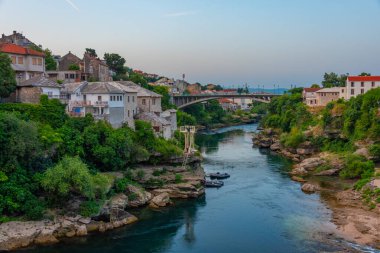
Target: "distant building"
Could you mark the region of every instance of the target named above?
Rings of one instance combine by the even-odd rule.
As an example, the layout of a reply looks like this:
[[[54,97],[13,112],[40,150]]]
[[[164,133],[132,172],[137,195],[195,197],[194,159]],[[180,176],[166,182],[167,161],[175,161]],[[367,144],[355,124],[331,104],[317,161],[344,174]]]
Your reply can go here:
[[[30,79],[24,81],[18,84],[16,90],[15,94],[12,94],[11,97],[14,96],[15,100],[9,102],[15,102],[28,103],[39,104],[41,95],[47,95],[51,99],[55,98],[56,99],[63,99],[60,92],[63,86],[54,81],[50,80],[44,76],[37,76]]]
[[[137,92],[133,90],[124,89],[120,83],[112,82],[81,82],[77,83],[69,83],[65,84],[62,93],[68,97],[69,101],[67,110],[70,115],[74,117],[84,117],[87,113],[92,114],[95,119],[108,121],[113,127],[121,127],[122,125],[127,123],[130,128],[134,129],[134,114],[136,114],[137,108]]]
[[[346,85],[346,91],[345,98],[349,100],[351,98],[365,93],[372,89],[380,87],[380,76],[350,76],[347,78]]]
[[[171,122],[166,119],[162,117],[160,117],[154,113],[147,112],[143,112],[137,115],[137,119],[139,119],[151,123],[153,129],[156,135],[162,137],[166,139],[168,139],[172,138],[173,134],[172,130],[171,129]]]
[[[303,96],[303,100],[305,104],[312,107],[317,106],[318,106],[317,101],[317,93],[315,93],[321,89],[322,88],[304,88],[302,95]]]
[[[93,80],[103,82],[108,81],[112,81],[112,77],[110,74],[110,70],[105,61],[101,60],[98,58],[89,54],[89,53],[85,52],[83,59],[83,71],[86,77],[87,77],[86,80]]]
[[[335,101],[341,98],[344,99],[345,97],[345,87],[335,87],[331,88],[326,88],[316,91],[316,95],[317,105],[320,106],[325,106],[329,103],[333,101]]]
[[[44,53],[17,45],[15,44],[5,43],[0,45],[0,52],[8,54],[12,61],[11,65],[13,69],[16,73],[16,80],[18,84],[33,77],[37,76],[41,76],[45,71],[45,55]]]
[[[0,44],[3,43],[13,44],[24,47],[29,47],[35,44],[28,39],[23,35],[22,34],[17,32],[18,31],[12,31],[14,32],[10,35],[8,35],[2,34],[2,35],[0,39]]]
[[[223,109],[223,110],[228,111],[237,111],[235,110],[239,109],[238,104],[234,102],[230,99],[226,98],[222,98],[218,100],[219,102],[219,103]]]

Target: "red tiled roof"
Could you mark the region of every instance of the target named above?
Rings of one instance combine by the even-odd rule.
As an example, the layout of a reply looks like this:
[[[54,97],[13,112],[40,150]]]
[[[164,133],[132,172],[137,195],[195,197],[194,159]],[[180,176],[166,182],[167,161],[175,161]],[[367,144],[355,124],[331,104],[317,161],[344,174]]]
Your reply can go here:
[[[361,82],[376,81],[380,81],[380,76],[349,76],[348,79],[348,81],[353,82]]]
[[[321,89],[322,88],[304,88],[304,91],[307,92],[315,92]]]
[[[32,49],[26,48],[13,44],[6,43],[4,44],[0,44],[0,52],[16,54],[25,55],[31,55],[44,57],[45,55],[45,54]]]

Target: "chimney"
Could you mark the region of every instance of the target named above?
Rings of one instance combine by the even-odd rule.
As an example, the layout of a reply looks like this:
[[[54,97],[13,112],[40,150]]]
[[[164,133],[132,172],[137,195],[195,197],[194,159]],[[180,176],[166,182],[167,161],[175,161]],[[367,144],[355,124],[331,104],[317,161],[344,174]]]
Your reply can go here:
[[[17,33],[14,29],[13,34],[15,35]]]

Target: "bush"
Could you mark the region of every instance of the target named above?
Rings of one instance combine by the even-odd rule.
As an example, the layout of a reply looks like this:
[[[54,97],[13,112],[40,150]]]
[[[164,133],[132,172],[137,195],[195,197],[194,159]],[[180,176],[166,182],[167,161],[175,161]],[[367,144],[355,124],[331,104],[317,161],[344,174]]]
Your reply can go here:
[[[175,177],[175,183],[178,184],[183,182],[183,176],[180,174],[176,174]]]
[[[379,161],[380,159],[380,144],[375,144],[371,146],[370,146],[369,150],[370,154],[373,158],[375,161]]]
[[[292,128],[290,133],[285,133],[281,135],[281,143],[286,147],[288,147],[297,148],[304,140],[305,139],[303,133],[299,129],[294,127],[295,128]]]
[[[365,161],[362,157],[354,155],[349,155],[351,156],[346,157],[345,165],[344,169],[340,172],[340,176],[345,179],[362,178],[362,179],[371,177],[373,175],[374,171],[374,163],[371,161]]]
[[[150,178],[145,184],[146,187],[149,188],[158,188],[164,186],[164,181],[160,179],[156,178]]]
[[[80,215],[84,216],[85,217],[90,217],[98,214],[103,203],[103,201],[87,201],[80,204]]]
[[[25,206],[23,207],[25,211],[25,215],[28,219],[33,220],[39,220],[43,218],[43,216],[45,208],[45,204],[35,198],[33,198],[25,203]]]
[[[130,179],[130,178],[125,177],[121,179],[117,179],[115,182],[115,191],[118,193],[126,192],[125,191],[129,184],[130,185],[135,185],[137,184]]]
[[[145,171],[141,170],[138,170],[136,174],[136,178],[139,180],[143,180],[145,176]]]
[[[82,162],[78,157],[73,158],[69,157],[65,157],[55,166],[47,170],[44,174],[41,180],[41,183],[44,189],[49,192],[50,197],[54,199],[66,198],[71,194],[77,194],[86,198],[91,199],[95,198],[97,192],[101,192],[104,191],[104,188],[97,189],[98,186],[94,185],[94,182],[100,182],[105,183],[106,179],[99,175],[94,179],[90,173],[87,165]]]

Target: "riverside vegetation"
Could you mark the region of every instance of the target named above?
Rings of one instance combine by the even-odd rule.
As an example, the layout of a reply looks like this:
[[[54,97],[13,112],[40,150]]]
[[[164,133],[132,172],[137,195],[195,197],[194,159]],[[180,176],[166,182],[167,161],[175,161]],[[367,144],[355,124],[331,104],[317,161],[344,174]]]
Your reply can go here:
[[[295,88],[286,94],[271,101],[267,108],[267,114],[261,123],[265,130],[254,137],[254,143],[261,147],[268,148],[292,159],[296,164],[291,172],[294,180],[303,183],[302,190],[306,192],[318,191],[323,189],[323,183],[315,183],[315,177],[332,176],[340,177],[345,186],[337,191],[334,198],[335,211],[333,217],[336,224],[345,231],[350,231],[353,240],[380,247],[378,216],[380,212],[380,170],[376,168],[380,159],[380,88],[371,90],[348,101],[340,100],[329,103],[325,108],[308,108],[302,101],[302,88]],[[358,214],[360,209],[368,212]],[[367,219],[361,219],[362,215],[367,215]],[[336,180],[337,186],[341,180]]]
[[[171,203],[171,198],[196,198],[204,193],[202,182],[204,175],[199,156],[190,157],[186,168],[182,168],[182,137],[178,132],[172,141],[156,137],[150,123],[136,120],[134,131],[126,125],[117,129],[112,128],[106,121],[95,121],[91,115],[80,118],[71,118],[66,115],[64,106],[56,99],[49,100],[46,96],[41,96],[40,104],[0,104],[0,200],[0,250],[9,250],[36,244],[56,243],[60,237],[84,236],[89,232],[97,231],[101,232],[134,222],[138,219],[125,209],[148,205],[152,208],[162,207]]]

